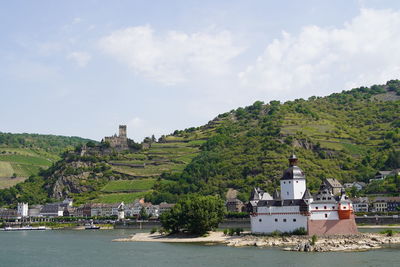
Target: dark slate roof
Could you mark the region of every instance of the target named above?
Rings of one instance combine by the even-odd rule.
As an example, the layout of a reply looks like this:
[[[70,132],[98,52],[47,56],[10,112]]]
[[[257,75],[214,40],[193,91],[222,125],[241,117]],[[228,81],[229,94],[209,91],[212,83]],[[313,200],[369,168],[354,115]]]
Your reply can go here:
[[[44,205],[40,211],[40,213],[56,213],[61,210],[62,210],[64,209],[57,204],[47,204],[45,205]]]
[[[334,196],[326,184],[322,183],[318,192],[313,198],[313,203],[332,203],[338,201],[339,201],[340,197],[338,196]]]
[[[281,179],[282,180],[300,179],[305,179],[305,175],[303,171],[297,166],[290,166],[289,168],[285,170]]]
[[[303,196],[302,199],[308,199],[312,198],[312,196],[309,190],[307,188],[306,191],[305,191]]]
[[[307,203],[302,199],[297,199],[289,200],[291,199],[287,199],[283,200],[262,200],[257,203],[257,205],[258,207],[263,206],[307,206]]]

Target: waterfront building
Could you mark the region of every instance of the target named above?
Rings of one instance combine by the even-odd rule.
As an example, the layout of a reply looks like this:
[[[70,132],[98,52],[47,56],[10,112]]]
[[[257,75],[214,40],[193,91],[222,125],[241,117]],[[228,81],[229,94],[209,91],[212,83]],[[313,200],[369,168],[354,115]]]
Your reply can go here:
[[[59,217],[63,216],[64,212],[64,207],[63,207],[57,203],[51,203],[49,204],[45,204],[40,211],[40,216],[47,217]]]
[[[236,198],[231,198],[227,199],[225,204],[228,212],[242,212],[245,206],[242,201]]]
[[[13,209],[0,209],[0,217],[1,219],[10,220],[16,220],[22,218],[17,214],[17,210]]]
[[[304,173],[297,165],[298,161],[297,157],[293,154],[289,159],[289,168],[285,170],[280,180],[281,190],[274,193],[274,196],[266,195],[264,199],[260,199],[261,190],[255,188],[250,199],[251,223],[251,229],[253,233],[270,233],[275,231],[286,232],[290,232],[303,227],[310,235],[315,234],[353,234],[357,233],[357,229],[354,217],[352,203],[343,189],[338,196],[333,193],[333,188],[323,182],[320,189],[315,196],[311,195],[309,191],[306,187],[306,177]]]
[[[17,212],[18,216],[23,217],[21,218],[28,217],[28,203],[18,203],[17,206]]]
[[[28,216],[31,217],[41,217],[40,212],[43,207],[43,205],[33,205],[35,206],[30,206],[29,210],[28,211]]]
[[[379,212],[398,212],[400,208],[400,197],[376,197],[373,201],[372,205],[373,207],[372,211]]]
[[[400,197],[388,197],[387,204],[387,211],[392,212],[399,212],[400,210]]]
[[[368,212],[369,210],[369,202],[368,197],[358,197],[360,198],[356,198],[352,199],[353,204],[353,208],[354,212]]]
[[[387,197],[377,197],[373,200],[372,207],[372,211],[375,212],[387,212]]]

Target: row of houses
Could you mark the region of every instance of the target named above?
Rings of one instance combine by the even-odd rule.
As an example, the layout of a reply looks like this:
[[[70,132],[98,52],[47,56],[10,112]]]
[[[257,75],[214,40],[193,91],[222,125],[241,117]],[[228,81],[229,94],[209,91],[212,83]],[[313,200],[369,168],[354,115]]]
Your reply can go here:
[[[119,220],[128,217],[138,217],[143,209],[148,217],[157,218],[163,213],[171,209],[175,205],[164,202],[154,206],[152,203],[146,203],[143,199],[133,201],[135,202],[126,204],[123,202],[113,204],[97,203],[89,203],[74,208],[72,204],[72,199],[66,199],[65,201],[57,203],[50,203],[43,205],[36,205],[28,208],[28,203],[18,203],[17,209],[0,209],[0,218],[5,219],[20,219],[30,217],[30,218],[43,217],[47,218],[52,217],[106,217],[117,216]]]
[[[353,203],[353,208],[355,212],[400,212],[400,197],[388,197],[382,196],[380,197],[369,198],[367,197],[361,197],[352,199]]]

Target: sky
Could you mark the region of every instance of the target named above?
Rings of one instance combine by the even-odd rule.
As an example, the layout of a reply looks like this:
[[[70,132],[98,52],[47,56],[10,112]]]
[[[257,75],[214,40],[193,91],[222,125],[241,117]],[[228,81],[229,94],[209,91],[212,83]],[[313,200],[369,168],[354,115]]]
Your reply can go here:
[[[273,100],[285,101],[317,95],[322,96],[356,87],[384,83],[388,80],[400,78],[400,1],[370,0],[361,1],[341,0],[329,1],[325,0],[281,1],[255,0],[149,1],[119,0],[51,1],[12,1],[0,0],[0,132],[52,134],[83,137],[98,140],[116,133],[120,124],[127,124],[128,137],[140,142],[146,136],[168,134],[175,130],[204,125],[219,114],[251,104],[258,100],[266,102]]]

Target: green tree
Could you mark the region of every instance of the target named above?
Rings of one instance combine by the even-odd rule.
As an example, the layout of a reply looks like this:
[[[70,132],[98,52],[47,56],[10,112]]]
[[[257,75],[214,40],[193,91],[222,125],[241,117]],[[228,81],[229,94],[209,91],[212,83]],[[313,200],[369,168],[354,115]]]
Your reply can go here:
[[[170,232],[187,232],[193,234],[202,235],[211,230],[217,228],[219,223],[223,220],[225,212],[224,202],[217,196],[202,196],[192,195],[183,199],[182,199],[168,212],[164,213],[161,217],[161,222],[163,227]]]
[[[145,220],[147,220],[149,216],[146,211],[144,207],[142,207],[139,214],[140,219]]]

